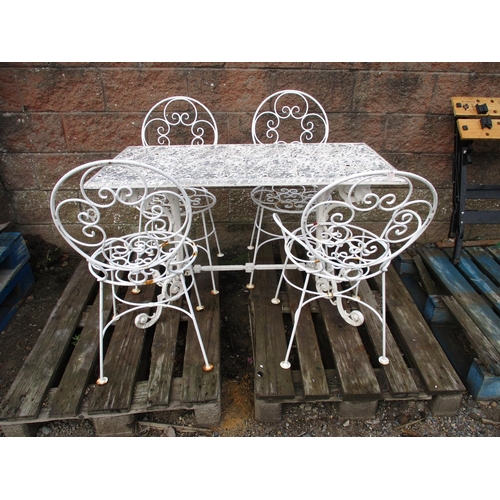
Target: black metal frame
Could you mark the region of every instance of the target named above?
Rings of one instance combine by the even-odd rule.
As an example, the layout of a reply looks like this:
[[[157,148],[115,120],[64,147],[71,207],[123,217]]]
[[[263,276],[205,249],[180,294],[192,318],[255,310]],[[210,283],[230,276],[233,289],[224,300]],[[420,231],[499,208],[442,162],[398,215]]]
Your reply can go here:
[[[453,256],[453,263],[456,264],[460,261],[461,252],[463,244],[464,232],[464,224],[468,223],[481,224],[495,224],[500,223],[500,211],[484,210],[466,210],[466,199],[500,199],[500,185],[467,185],[467,165],[472,164],[472,140],[462,140],[460,136],[460,132],[458,128],[458,121],[456,121],[455,132],[455,141],[453,167],[453,210],[451,221],[449,236],[451,238],[455,238],[455,242]]]

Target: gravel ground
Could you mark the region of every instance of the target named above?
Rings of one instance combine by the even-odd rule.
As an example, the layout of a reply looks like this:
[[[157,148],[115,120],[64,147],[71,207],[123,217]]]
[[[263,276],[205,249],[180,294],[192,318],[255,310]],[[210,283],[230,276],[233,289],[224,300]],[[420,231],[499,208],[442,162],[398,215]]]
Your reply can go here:
[[[191,411],[162,412],[139,415],[135,433],[136,437],[193,437],[197,436],[218,437],[424,437],[500,437],[500,406],[496,401],[475,402],[471,396],[465,395],[458,415],[447,417],[434,417],[428,410],[426,402],[380,402],[375,419],[365,420],[342,420],[338,418],[334,406],[328,403],[308,403],[283,406],[282,422],[275,424],[264,424],[256,423],[253,418],[253,407],[251,403],[239,405],[233,401],[233,406],[223,406],[223,418],[220,426],[214,429],[199,429]],[[86,420],[76,421],[57,421],[44,424],[39,428],[37,437],[89,437],[95,435],[92,423]],[[236,381],[229,385],[239,385]],[[244,388],[240,395],[244,398]]]

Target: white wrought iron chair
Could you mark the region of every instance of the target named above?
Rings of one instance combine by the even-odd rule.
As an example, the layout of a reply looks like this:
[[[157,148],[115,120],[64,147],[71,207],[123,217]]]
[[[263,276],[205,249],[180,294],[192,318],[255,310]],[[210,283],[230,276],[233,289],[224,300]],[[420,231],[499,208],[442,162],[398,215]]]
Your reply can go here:
[[[303,92],[295,90],[284,90],[272,94],[261,103],[254,114],[252,122],[252,139],[255,144],[304,143],[327,143],[329,132],[329,124],[327,115],[321,104],[313,97]],[[255,219],[250,242],[247,248],[254,251],[253,264],[255,266],[259,249],[265,244],[282,239],[282,235],[279,231],[276,233],[263,228],[265,210],[274,213],[300,215],[310,199],[316,192],[316,186],[289,187],[271,186],[257,186],[251,193],[252,200],[257,207]],[[254,271],[252,270],[247,288],[254,289],[253,281]],[[264,236],[266,240],[260,240]]]
[[[273,302],[279,304],[278,296],[283,278],[291,286],[301,291],[300,301],[293,319],[293,327],[285,358],[281,363],[282,368],[290,368],[289,358],[295,336],[302,308],[307,304],[319,298],[325,298],[338,308],[339,313],[347,323],[356,326],[363,324],[365,318],[359,308],[360,304],[374,312],[382,324],[382,344],[379,362],[384,365],[389,363],[386,353],[386,315],[385,274],[392,260],[418,239],[430,224],[436,212],[438,200],[436,190],[427,180],[417,175],[404,172],[381,171],[348,176],[322,189],[311,199],[304,210],[299,227],[291,231],[283,225],[278,214],[272,215],[282,231],[285,240],[286,264],[291,263],[305,273],[303,286],[299,287],[286,277],[286,269],[282,272]],[[381,274],[381,310],[378,311],[363,301],[357,293],[360,282]]]
[[[141,136],[143,146],[156,145],[169,146],[173,144],[183,144],[200,145],[211,144],[216,145],[218,141],[218,129],[214,116],[205,105],[195,99],[184,96],[174,96],[162,100],[155,104],[148,112],[142,123]],[[215,196],[205,188],[185,187],[192,204],[193,215],[200,215],[203,227],[203,237],[193,239],[207,254],[210,267],[212,263],[210,248],[210,236],[214,237],[218,257],[224,256],[221,250],[212,212],[217,201]],[[212,270],[212,294],[218,294],[214,276]],[[207,223],[206,214],[208,214],[210,221],[210,229]],[[200,241],[205,242],[201,246]]]
[[[203,371],[211,371],[213,367],[208,360],[189,294],[192,287],[198,299],[198,310],[202,309],[192,270],[193,263],[197,255],[197,245],[187,237],[191,225],[192,213],[189,197],[183,188],[173,179],[157,168],[133,161],[105,160],[88,163],[72,169],[59,180],[53,189],[50,202],[51,212],[55,226],[67,243],[88,262],[89,270],[99,283],[100,318],[99,325],[99,374],[98,385],[104,385],[109,380],[104,375],[104,337],[109,328],[124,315],[136,312],[135,325],[141,329],[149,328],[157,321],[163,309],[168,307],[179,310],[186,314],[193,322],[204,360]],[[136,294],[140,293],[141,287],[158,285],[161,291],[155,300],[139,303],[130,301],[119,292],[119,287],[128,287]],[[112,319],[106,323],[104,307],[105,284],[109,286],[112,295],[113,311]]]

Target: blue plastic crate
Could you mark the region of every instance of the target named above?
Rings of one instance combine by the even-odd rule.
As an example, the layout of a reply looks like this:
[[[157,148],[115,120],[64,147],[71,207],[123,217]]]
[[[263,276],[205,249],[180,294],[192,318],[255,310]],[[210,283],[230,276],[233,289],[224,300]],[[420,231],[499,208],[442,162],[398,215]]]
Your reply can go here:
[[[15,232],[10,233],[0,233],[0,269],[14,269],[22,265],[28,261],[30,256],[28,249],[21,233]]]
[[[21,233],[0,233],[0,331],[4,329],[12,317],[18,309],[26,296],[31,290],[35,282],[29,263],[29,252],[23,239]]]

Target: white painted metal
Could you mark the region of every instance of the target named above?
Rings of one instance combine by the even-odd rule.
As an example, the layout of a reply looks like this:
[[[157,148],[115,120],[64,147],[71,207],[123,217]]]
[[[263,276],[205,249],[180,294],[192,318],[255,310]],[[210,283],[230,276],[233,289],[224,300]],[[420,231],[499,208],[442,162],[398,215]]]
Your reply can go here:
[[[252,139],[255,144],[314,143],[327,143],[329,132],[329,122],[325,111],[319,102],[313,97],[303,92],[294,90],[285,90],[274,93],[263,101],[254,114],[252,122]],[[272,185],[270,186],[258,186],[251,192],[251,197],[257,208],[253,229],[248,249],[254,251],[253,263],[255,264],[259,250],[263,244],[282,239],[282,235],[265,229],[263,223],[265,211],[284,214],[301,214],[310,199],[317,191],[316,186],[289,187]],[[253,272],[246,288],[253,289]],[[293,127],[289,127],[285,134],[280,134],[281,130],[291,123]],[[264,234],[266,239],[262,240]]]
[[[272,215],[281,229],[285,243],[286,258],[285,267],[290,262],[306,273],[304,285],[300,288],[287,278],[286,269],[282,271],[278,286],[272,303],[279,304],[278,293],[284,278],[290,286],[300,289],[301,295],[298,308],[294,315],[294,324],[284,361],[280,364],[285,369],[290,367],[289,358],[302,308],[313,300],[325,298],[335,305],[344,320],[351,325],[358,326],[364,322],[364,316],[359,308],[359,304],[373,311],[382,323],[382,348],[379,359],[380,364],[387,364],[389,360],[386,355],[385,274],[392,260],[418,239],[429,225],[435,215],[438,200],[436,190],[427,180],[417,175],[405,172],[384,171],[372,173],[362,173],[339,180],[320,190],[308,203],[302,214],[300,226],[291,231],[284,226],[278,213]],[[359,282],[382,274],[382,304],[379,312],[361,299],[358,294]],[[308,287],[310,279],[314,279],[314,287]]]
[[[99,283],[100,317],[99,352],[100,374],[97,384],[107,383],[103,368],[103,341],[107,330],[123,315],[138,311],[134,324],[139,328],[146,329],[157,321],[163,308],[171,308],[181,310],[193,321],[204,360],[204,370],[209,371],[214,367],[208,361],[188,291],[193,287],[198,297],[193,267],[198,251],[196,243],[188,237],[192,219],[191,203],[187,193],[182,186],[170,176],[156,168],[142,163],[120,160],[106,160],[88,163],[75,168],[64,175],[53,188],[50,202],[51,212],[55,226],[70,246],[87,260],[89,269]],[[139,303],[127,301],[117,293],[117,286],[126,286],[138,293],[141,287],[159,285],[162,291],[153,302]],[[120,181],[112,187],[105,184],[98,189],[89,188],[92,178],[104,169],[112,170]],[[106,323],[103,313],[104,285],[108,285],[112,294],[114,314],[112,320]],[[179,298],[185,299],[187,309],[176,304]],[[157,179],[156,185],[148,183],[148,176]],[[198,301],[198,309],[204,308]],[[151,309],[154,313],[143,312]]]
[[[114,158],[118,159],[138,161],[158,168],[172,176],[184,187],[249,188],[266,185],[280,185],[290,187],[299,187],[315,183],[319,186],[325,186],[336,180],[355,173],[392,169],[397,170],[372,148],[363,143],[268,144],[247,144],[223,144],[200,146],[183,145],[166,147],[162,146],[129,146]],[[105,178],[96,178],[96,186],[98,181],[112,185],[119,181],[110,169]]]
[[[188,135],[192,145],[218,144],[218,130],[214,116],[204,104],[197,100],[186,96],[174,96],[162,100],[155,104],[149,111],[143,121],[141,129],[142,144],[147,147],[153,143],[163,146],[171,146],[174,132],[182,129],[178,135],[183,142]],[[217,200],[215,196],[203,187],[188,189],[188,194],[191,200],[194,215],[200,214],[203,228],[203,237],[193,239],[206,253],[210,264],[212,264],[212,258],[210,250],[210,236],[214,237],[218,258],[224,255],[221,250],[212,212]],[[212,272],[212,294],[218,293]],[[210,221],[210,230],[207,225],[206,215],[207,213]]]

